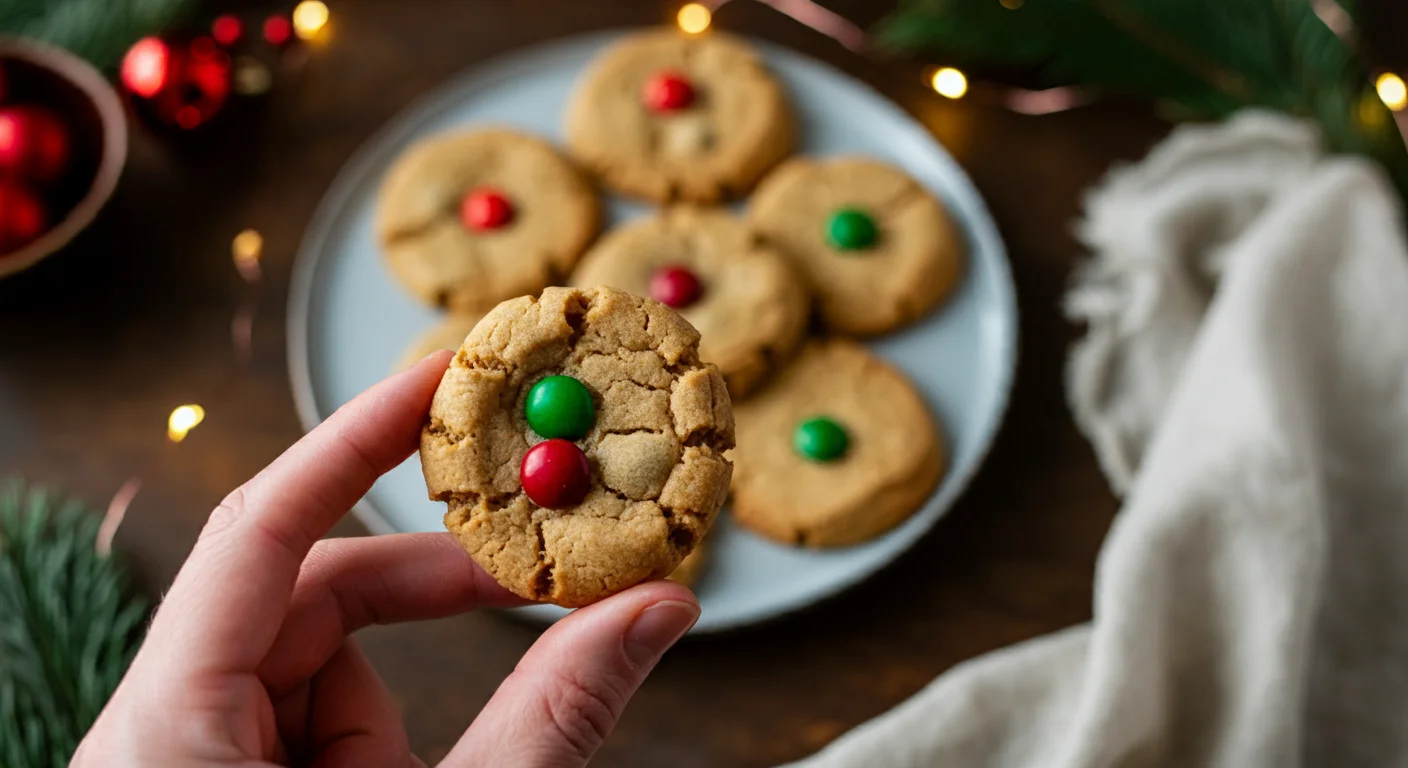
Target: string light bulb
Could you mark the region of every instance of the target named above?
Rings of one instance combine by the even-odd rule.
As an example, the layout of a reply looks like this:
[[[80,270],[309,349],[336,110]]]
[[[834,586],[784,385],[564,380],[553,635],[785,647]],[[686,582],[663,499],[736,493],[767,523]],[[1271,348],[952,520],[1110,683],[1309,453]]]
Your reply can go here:
[[[936,70],[933,74],[931,80],[931,86],[937,93],[951,99],[958,99],[964,96],[968,89],[968,82],[966,76],[956,68],[946,67]]]
[[[294,9],[292,15],[292,23],[294,31],[300,39],[311,40],[325,27],[329,19],[329,10],[326,4],[320,0],[303,0]]]
[[[168,420],[168,438],[175,443],[181,442],[191,430],[202,422],[205,416],[205,410],[199,405],[189,404],[179,406],[172,411]]]
[[[712,20],[712,13],[708,8],[699,3],[688,3],[680,8],[677,15],[677,23],[681,30],[688,34],[699,34],[708,29]]]
[[[258,262],[262,254],[263,240],[259,232],[252,229],[245,229],[237,234],[232,241],[232,255],[237,265]]]
[[[1408,107],[1408,85],[1399,75],[1387,72],[1380,75],[1376,81],[1376,89],[1380,98],[1391,111],[1401,111]]]

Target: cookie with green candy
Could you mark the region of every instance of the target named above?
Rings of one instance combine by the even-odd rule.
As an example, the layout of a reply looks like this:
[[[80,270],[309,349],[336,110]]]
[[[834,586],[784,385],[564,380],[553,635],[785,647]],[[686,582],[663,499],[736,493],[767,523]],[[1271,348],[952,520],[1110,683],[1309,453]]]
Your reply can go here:
[[[699,360],[699,333],[670,308],[658,302],[609,288],[576,289],[549,287],[540,295],[507,300],[492,310],[465,337],[437,389],[421,439],[421,461],[430,497],[448,504],[444,522],[472,558],[502,585],[524,598],[571,607],[586,605],[646,580],[669,576],[707,533],[727,494],[731,466],[725,454],[733,445],[733,416],[727,389],[718,368]]]
[[[935,418],[904,374],[854,342],[835,339],[812,342],[761,391],[735,406],[737,445],[732,455],[736,465],[732,481],[734,519],[752,531],[781,542],[816,547],[842,546],[864,542],[894,527],[915,512],[931,495],[945,470],[946,454]]]
[[[819,316],[830,330],[851,336],[885,333],[912,322],[942,303],[956,288],[963,272],[964,243],[941,202],[918,182],[896,167],[869,158],[841,158],[823,161],[797,157],[783,164],[761,182],[750,204],[748,220],[762,238],[792,260],[813,291]]]

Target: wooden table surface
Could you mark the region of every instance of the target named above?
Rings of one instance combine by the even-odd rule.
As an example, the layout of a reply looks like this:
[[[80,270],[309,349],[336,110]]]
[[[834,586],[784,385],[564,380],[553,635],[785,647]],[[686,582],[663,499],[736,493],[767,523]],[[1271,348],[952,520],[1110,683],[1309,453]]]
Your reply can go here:
[[[153,594],[172,579],[212,506],[301,435],[286,371],[284,314],[291,263],[307,222],[333,176],[371,134],[420,95],[468,65],[528,44],[587,30],[668,21],[675,6],[664,2],[544,0],[337,0],[330,44],[317,50],[297,75],[283,79],[264,105],[231,118],[229,133],[207,145],[175,144],[138,131],[119,192],[98,223],[68,251],[0,285],[0,470],[68,490],[101,508],[127,477],[140,476],[143,486],[117,539]],[[1096,553],[1117,506],[1064,405],[1061,367],[1075,330],[1059,314],[1060,295],[1080,251],[1070,234],[1081,194],[1116,160],[1137,158],[1167,129],[1136,106],[1109,103],[1041,118],[1018,116],[968,100],[950,103],[924,90],[913,65],[867,61],[760,5],[739,1],[718,12],[717,27],[771,38],[841,67],[896,99],[929,126],[974,178],[1009,245],[1021,310],[1021,360],[1010,411],[985,468],[948,516],[902,560],[851,592],[785,620],[715,638],[688,640],[669,655],[634,700],[597,763],[615,766],[764,766],[810,754],[846,730],[902,701],[946,669],[975,655],[1087,620]],[[496,614],[364,630],[359,638],[402,704],[414,749],[428,760],[444,754],[537,634]],[[240,365],[229,342],[231,317],[244,289],[228,255],[231,237],[249,226],[265,235],[265,275],[251,363]],[[165,420],[172,407],[190,401],[208,406],[207,420],[179,447],[165,441]],[[854,0],[830,4],[866,25],[884,9]],[[334,535],[364,535],[362,526],[348,518]]]

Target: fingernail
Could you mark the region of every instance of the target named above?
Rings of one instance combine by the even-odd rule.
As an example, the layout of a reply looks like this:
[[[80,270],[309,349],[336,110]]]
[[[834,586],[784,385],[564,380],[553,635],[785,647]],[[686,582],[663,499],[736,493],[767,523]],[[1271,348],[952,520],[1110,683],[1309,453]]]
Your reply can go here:
[[[654,663],[690,629],[699,617],[698,605],[681,601],[663,601],[648,608],[638,615],[625,634],[624,645],[627,656],[634,665],[640,666]]]

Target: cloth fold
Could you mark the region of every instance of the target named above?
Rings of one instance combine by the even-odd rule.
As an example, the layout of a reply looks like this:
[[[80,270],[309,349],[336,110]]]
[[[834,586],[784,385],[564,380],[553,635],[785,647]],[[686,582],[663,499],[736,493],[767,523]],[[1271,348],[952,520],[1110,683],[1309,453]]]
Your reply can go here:
[[[1093,622],[974,659],[944,674],[908,701],[794,766],[991,766],[999,768],[1114,766],[1408,766],[1408,502],[1408,254],[1398,202],[1379,169],[1362,160],[1323,156],[1313,128],[1284,117],[1249,111],[1221,125],[1181,127],[1143,162],[1114,172],[1089,198],[1080,234],[1094,254],[1069,291],[1067,312],[1090,329],[1073,351],[1067,385],[1076,421],[1092,441],[1113,487],[1126,498],[1098,561]]]

